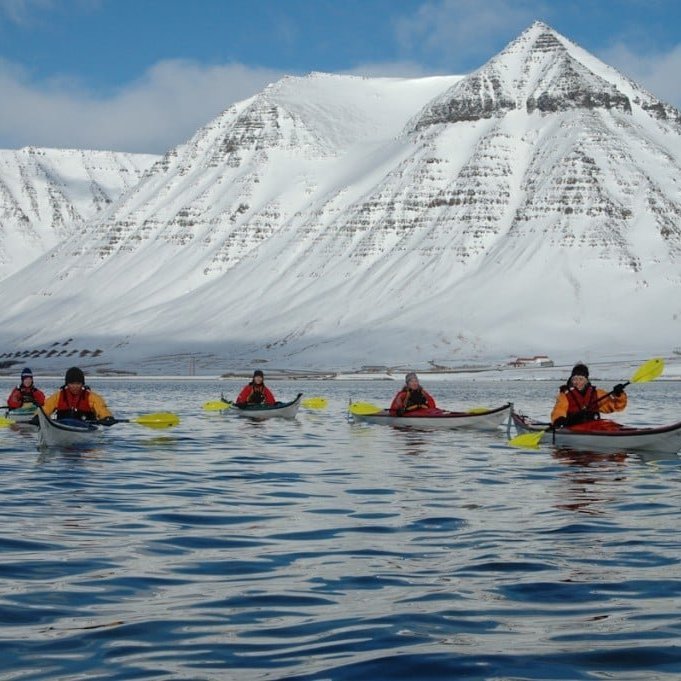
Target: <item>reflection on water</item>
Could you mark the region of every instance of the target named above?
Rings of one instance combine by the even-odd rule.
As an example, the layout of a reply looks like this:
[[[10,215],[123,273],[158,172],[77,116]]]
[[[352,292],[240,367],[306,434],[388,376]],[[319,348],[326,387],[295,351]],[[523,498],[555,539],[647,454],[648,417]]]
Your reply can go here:
[[[106,441],[86,452],[37,451],[34,437],[0,432],[2,489],[0,635],[4,677],[9,679],[140,678],[201,679],[504,679],[675,678],[681,668],[678,607],[681,580],[678,533],[681,485],[678,457],[567,451],[547,444],[535,452],[508,448],[503,428],[498,433],[418,432],[346,422],[348,396],[384,405],[392,395],[391,385],[290,382],[277,387],[277,396],[324,394],[330,405],[324,412],[302,411],[295,421],[254,421],[200,408],[222,391],[231,396],[238,386],[187,381],[126,384],[122,380],[99,387],[119,417],[126,417],[125,404],[143,411],[176,410],[183,420],[176,429],[158,432],[134,424],[115,426]],[[451,408],[499,404],[511,398],[528,412],[542,417],[552,399],[544,385],[473,383],[435,385],[439,403]],[[674,387],[660,384],[646,393],[646,405],[662,414],[672,401]]]

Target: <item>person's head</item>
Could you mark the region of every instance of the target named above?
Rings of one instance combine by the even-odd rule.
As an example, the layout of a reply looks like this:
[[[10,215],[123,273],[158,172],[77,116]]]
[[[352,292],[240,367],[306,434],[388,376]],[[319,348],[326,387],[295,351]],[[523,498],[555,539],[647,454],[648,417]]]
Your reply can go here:
[[[31,369],[25,366],[21,373],[21,383],[26,386],[31,386],[33,383],[33,375]]]
[[[578,363],[573,367],[570,378],[569,384],[579,390],[583,390],[589,382],[589,369],[584,363]]]
[[[262,370],[255,370],[253,374],[253,379],[252,379],[254,384],[260,385],[264,383],[264,374]]]
[[[409,388],[413,390],[418,388],[420,384],[419,385],[419,380],[415,372],[408,372],[405,377],[405,385]]]
[[[85,377],[83,371],[77,367],[70,367],[65,374],[65,384],[68,390],[74,393],[76,393],[80,391],[85,383]]]

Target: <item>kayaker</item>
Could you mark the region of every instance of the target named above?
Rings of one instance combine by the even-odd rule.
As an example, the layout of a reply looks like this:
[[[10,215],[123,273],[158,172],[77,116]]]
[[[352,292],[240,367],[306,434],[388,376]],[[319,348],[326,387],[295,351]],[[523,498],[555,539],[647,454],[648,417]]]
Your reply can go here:
[[[251,381],[240,392],[236,400],[236,404],[240,405],[247,404],[261,404],[274,405],[276,402],[274,396],[264,382],[264,373],[260,370],[255,370]]]
[[[7,400],[7,404],[10,409],[17,409],[35,404],[41,406],[45,403],[45,394],[35,386],[32,372],[29,367],[25,367],[22,371],[20,377],[20,384],[12,390]]]
[[[559,428],[588,421],[599,419],[601,413],[610,413],[623,410],[627,405],[627,397],[623,384],[617,384],[610,393],[595,387],[589,382],[589,369],[584,363],[578,363],[573,368],[567,384],[561,387],[551,414],[551,423],[555,428]]]
[[[64,385],[55,393],[46,399],[42,410],[49,416],[56,412],[56,419],[76,419],[86,421],[96,421],[104,425],[112,425],[115,421],[104,400],[101,396],[90,389],[85,383],[84,371],[77,367],[71,367],[66,371]]]
[[[437,407],[434,399],[420,384],[417,374],[412,372],[406,374],[405,379],[405,384],[395,396],[390,407],[390,412],[397,415],[402,415],[405,413],[424,408],[428,408],[433,409]]]

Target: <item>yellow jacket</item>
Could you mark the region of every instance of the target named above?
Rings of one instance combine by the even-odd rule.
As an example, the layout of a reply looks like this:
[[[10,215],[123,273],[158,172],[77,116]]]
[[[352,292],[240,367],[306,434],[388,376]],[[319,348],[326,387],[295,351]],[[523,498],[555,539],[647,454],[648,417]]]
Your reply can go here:
[[[78,410],[82,412],[93,411],[97,420],[112,416],[103,398],[98,394],[90,390],[88,390],[86,399],[82,399],[77,405]],[[48,416],[60,408],[60,399],[63,392],[67,392],[63,389],[60,389],[46,399],[44,404],[43,409]],[[66,408],[65,404],[62,408]]]
[[[611,395],[607,396],[608,392],[594,387],[588,384],[587,389],[593,392],[593,396],[587,409],[589,411],[593,409],[601,413],[611,413],[624,410],[627,405],[627,396],[624,391],[620,396]],[[557,418],[564,417],[578,413],[575,402],[579,403],[585,400],[576,389],[572,388],[565,392],[561,391],[558,395],[553,409],[551,415],[552,424]],[[568,397],[568,392],[575,396],[572,400]]]

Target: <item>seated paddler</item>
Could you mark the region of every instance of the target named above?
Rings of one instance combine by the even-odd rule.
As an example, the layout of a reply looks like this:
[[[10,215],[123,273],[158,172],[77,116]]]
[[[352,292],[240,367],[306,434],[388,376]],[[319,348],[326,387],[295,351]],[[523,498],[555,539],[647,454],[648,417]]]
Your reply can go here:
[[[64,385],[55,393],[46,399],[43,408],[48,417],[56,412],[56,419],[74,419],[86,421],[97,421],[103,425],[112,425],[115,421],[103,398],[98,394],[90,389],[85,383],[84,371],[77,367],[71,367],[66,371]]]
[[[264,379],[264,374],[262,370],[255,370],[251,381],[240,392],[236,400],[236,404],[240,405],[253,404],[259,404],[274,405],[276,401],[273,394],[265,384]]]
[[[416,373],[410,372],[405,377],[405,384],[395,396],[390,407],[390,413],[397,415],[403,415],[421,409],[432,409],[437,407],[434,399],[421,385]]]
[[[551,423],[555,428],[559,428],[598,419],[601,413],[611,413],[624,410],[627,405],[627,395],[622,384],[615,385],[613,390],[609,393],[592,385],[589,379],[589,369],[584,363],[578,363],[573,368],[569,379],[565,385],[561,386],[551,415]]]

